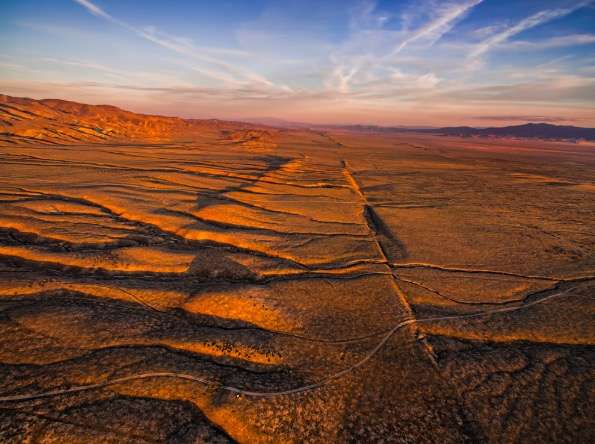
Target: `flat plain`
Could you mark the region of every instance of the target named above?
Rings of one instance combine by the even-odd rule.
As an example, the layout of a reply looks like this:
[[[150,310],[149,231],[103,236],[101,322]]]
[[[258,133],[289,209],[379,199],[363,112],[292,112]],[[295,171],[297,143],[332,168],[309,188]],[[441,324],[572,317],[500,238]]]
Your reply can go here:
[[[593,422],[595,253],[595,150],[593,145],[499,139],[455,138],[409,134],[378,135],[335,131],[277,130],[268,135],[211,130],[190,141],[153,143],[3,143],[0,149],[0,434],[1,442],[173,442],[492,442],[595,442]]]

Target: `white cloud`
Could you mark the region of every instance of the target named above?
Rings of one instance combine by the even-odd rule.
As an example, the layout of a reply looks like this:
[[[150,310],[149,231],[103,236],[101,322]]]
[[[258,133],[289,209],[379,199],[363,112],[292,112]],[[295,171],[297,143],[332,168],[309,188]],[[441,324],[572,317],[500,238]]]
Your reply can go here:
[[[351,14],[350,25],[351,29],[357,31],[363,29],[378,29],[382,27],[390,17],[389,15],[376,13],[376,2],[373,0],[363,0],[352,10]]]
[[[443,3],[433,11],[434,18],[410,34],[392,51],[392,55],[398,54],[409,45],[420,40],[424,40],[432,44],[439,40],[442,36],[449,32],[462,17],[474,7],[481,3],[484,0],[471,0],[460,3],[451,3],[449,2]]]
[[[595,34],[572,34],[570,35],[553,37],[548,39],[533,41],[516,41],[507,43],[505,47],[507,49],[520,49],[524,50],[529,49],[547,49],[563,47],[583,45],[595,43]]]
[[[430,66],[420,69],[420,61],[427,56],[432,46],[451,30],[476,6],[484,0],[437,1],[433,0],[415,1],[407,8],[401,12],[402,29],[397,30],[386,27],[387,15],[377,9],[376,3],[370,0],[361,1],[359,8],[353,9],[350,24],[351,33],[348,39],[338,46],[331,54],[331,63],[326,84],[329,89],[335,89],[341,93],[360,92],[369,85],[384,82],[387,88],[394,86],[396,70],[404,48],[415,47],[416,52],[409,51],[408,54],[415,54],[415,64],[409,64],[407,77],[400,80],[404,89],[434,86],[438,84],[437,77]]]
[[[486,39],[477,45],[468,55],[472,58],[476,58],[481,56],[489,51],[493,48],[507,41],[512,37],[525,31],[540,25],[565,16],[591,3],[590,1],[578,3],[574,7],[543,10],[532,15],[496,34]]]
[[[506,23],[501,22],[499,23],[492,24],[475,29],[471,32],[471,36],[478,39],[482,40],[490,36],[499,32],[503,29],[507,27]]]
[[[232,64],[218,58],[209,55],[195,47],[190,39],[182,37],[172,36],[159,31],[153,26],[147,26],[140,28],[131,25],[112,16],[96,5],[88,0],[72,0],[87,9],[90,13],[123,27],[146,40],[164,48],[204,63],[209,64],[218,69],[199,67],[194,67],[194,70],[202,74],[215,80],[234,85],[238,85],[250,83],[256,83],[265,85],[273,88],[275,84],[263,76],[250,70],[241,67],[236,63]],[[217,52],[224,53],[227,51],[223,50]],[[228,51],[227,54],[234,53]]]
[[[104,11],[99,7],[90,1],[86,0],[73,0],[88,10],[92,14],[99,17],[112,21],[117,21],[113,17]]]
[[[440,79],[433,73],[427,73],[417,78],[416,81],[417,85],[421,88],[434,88],[440,81]]]

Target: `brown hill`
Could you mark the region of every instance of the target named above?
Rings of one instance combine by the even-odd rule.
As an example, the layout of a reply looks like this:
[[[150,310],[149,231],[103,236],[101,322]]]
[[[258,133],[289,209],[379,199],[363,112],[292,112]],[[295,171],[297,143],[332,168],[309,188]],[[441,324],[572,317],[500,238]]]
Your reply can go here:
[[[197,136],[212,133],[218,134],[222,131],[242,130],[247,124],[214,120],[186,120],[182,118],[139,114],[108,105],[89,105],[69,101],[53,99],[38,100],[14,97],[0,94],[0,143],[21,144],[32,143],[55,144],[102,143],[125,141],[159,142],[189,140]]]
[[[240,129],[235,131],[227,130],[222,131],[222,141],[225,143],[229,143],[238,144],[248,149],[261,150],[266,150],[274,148],[277,146],[274,135],[275,130],[251,129]]]

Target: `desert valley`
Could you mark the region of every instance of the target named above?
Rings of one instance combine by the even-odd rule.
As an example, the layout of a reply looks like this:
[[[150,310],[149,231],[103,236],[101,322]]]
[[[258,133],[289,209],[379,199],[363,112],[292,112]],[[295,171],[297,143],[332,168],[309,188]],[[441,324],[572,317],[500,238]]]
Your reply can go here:
[[[589,442],[593,440],[592,415],[595,331],[592,306],[595,287],[595,151],[593,143],[497,138],[462,138],[419,133],[381,133],[340,130],[285,129],[222,121],[195,121],[135,114],[112,107],[1,96],[0,231],[0,441],[5,442],[435,442],[511,442]]]

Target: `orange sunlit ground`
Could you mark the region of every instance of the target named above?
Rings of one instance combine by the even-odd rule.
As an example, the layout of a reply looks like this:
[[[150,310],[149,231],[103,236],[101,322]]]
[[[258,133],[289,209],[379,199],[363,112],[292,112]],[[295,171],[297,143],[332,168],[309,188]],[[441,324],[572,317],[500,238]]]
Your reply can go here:
[[[186,124],[164,117],[148,122],[144,141],[108,109],[61,112],[63,105],[6,101],[5,110],[17,128],[0,143],[0,440],[7,442],[197,442],[393,442],[428,442],[428,435],[441,442],[563,442],[570,436],[587,443],[592,425],[595,265],[595,152],[593,145],[535,140],[461,138],[416,134],[384,134],[243,127],[229,122]],[[88,129],[99,114],[115,134]]]

